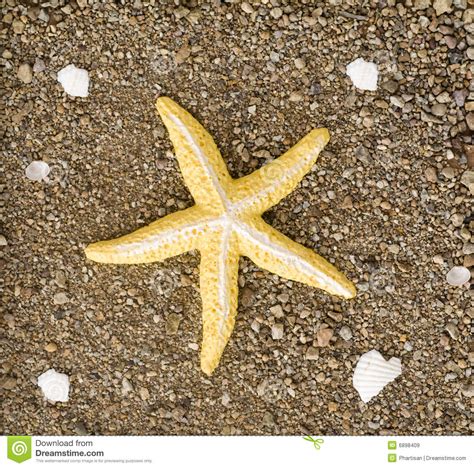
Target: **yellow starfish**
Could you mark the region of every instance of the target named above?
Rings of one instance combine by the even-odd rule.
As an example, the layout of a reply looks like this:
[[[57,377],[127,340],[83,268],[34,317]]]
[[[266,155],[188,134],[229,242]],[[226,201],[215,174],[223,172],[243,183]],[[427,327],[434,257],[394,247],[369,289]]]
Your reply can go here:
[[[203,338],[201,354],[201,368],[209,376],[216,367],[233,330],[237,309],[239,256],[246,256],[260,267],[282,277],[307,284],[345,298],[353,298],[356,293],[354,285],[332,265],[309,249],[299,245],[264,222],[260,215],[291,192],[314,164],[320,152],[329,140],[329,132],[324,128],[313,130],[282,156],[249,175],[236,180],[231,178],[215,142],[202,126],[186,111],[169,98],[163,96],[157,100],[157,109],[170,135],[183,177],[196,203],[192,208],[173,213],[134,232],[114,240],[96,242],[85,249],[86,257],[97,262],[123,264],[135,264],[159,261],[195,249],[200,250],[200,289],[202,300],[203,326]]]

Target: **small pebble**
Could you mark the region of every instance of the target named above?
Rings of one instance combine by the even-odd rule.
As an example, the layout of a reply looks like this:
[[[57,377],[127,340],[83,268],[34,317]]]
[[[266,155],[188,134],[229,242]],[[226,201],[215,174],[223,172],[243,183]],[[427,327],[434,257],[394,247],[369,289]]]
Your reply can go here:
[[[260,324],[257,320],[253,320],[251,324],[251,328],[254,332],[258,334],[260,331]]]
[[[413,350],[413,346],[411,342],[407,341],[404,344],[404,350],[409,352]]]
[[[11,390],[15,388],[17,384],[17,380],[14,378],[10,377],[6,377],[4,378],[0,378],[0,387],[4,389],[5,390]]]
[[[437,16],[441,16],[442,14],[447,13],[452,11],[452,0],[434,0],[433,7],[435,10]]]
[[[474,112],[469,112],[466,116],[466,120],[467,126],[468,126],[470,130],[474,131]]]
[[[339,332],[339,334],[345,341],[349,341],[352,337],[352,332],[350,328],[346,326],[342,326]]]
[[[284,317],[284,313],[281,305],[277,304],[279,305],[272,306],[270,309],[270,312],[277,318],[282,318]]]
[[[245,13],[250,14],[254,12],[254,10],[252,6],[247,2],[243,2],[241,5],[241,8]]]
[[[319,352],[317,348],[311,346],[311,347],[308,348],[305,355],[307,360],[317,360],[319,356]]]
[[[390,99],[390,103],[394,106],[399,108],[403,108],[405,104],[404,102],[400,97],[396,96],[391,96]]]
[[[56,352],[58,348],[56,344],[52,342],[50,343],[48,343],[44,348],[47,352],[51,353]]]
[[[76,422],[75,425],[74,429],[75,433],[79,436],[84,436],[88,435],[88,432],[84,422]]]
[[[455,227],[459,227],[463,224],[465,216],[459,213],[454,213],[450,218],[451,222]]]
[[[299,58],[296,58],[294,62],[296,68],[300,70],[305,68],[305,63],[303,59]]]
[[[224,393],[221,399],[221,403],[222,405],[227,407],[228,406],[230,402],[230,398],[228,394],[229,393]]]
[[[121,388],[122,395],[126,395],[131,392],[133,391],[133,387],[129,380],[127,378],[123,378],[122,381],[122,390]]]
[[[474,396],[474,384],[470,383],[465,383],[467,384],[463,385],[461,391],[463,395],[467,398],[473,398]]]
[[[452,339],[457,340],[458,340],[459,336],[459,331],[456,324],[454,322],[450,322],[446,325],[445,330],[448,332]]]
[[[323,347],[324,347],[328,346],[333,335],[333,330],[329,328],[322,328],[320,329],[319,329],[316,336],[317,340],[318,346]]]
[[[245,287],[241,289],[240,294],[240,302],[244,307],[248,307],[252,305],[254,301],[255,297],[255,292],[252,288],[246,287]]]
[[[13,30],[15,34],[22,34],[25,28],[25,24],[20,20],[19,19],[15,19],[12,24]]]
[[[472,243],[467,243],[463,245],[463,249],[462,251],[464,255],[467,255],[474,254],[474,244]]]
[[[62,288],[65,288],[67,284],[66,280],[66,276],[64,272],[60,270],[58,270],[55,275],[54,281],[56,285]]]
[[[458,107],[463,107],[465,102],[465,100],[469,94],[468,90],[464,89],[462,90],[457,90],[453,92],[453,97],[455,102]]]
[[[41,59],[37,57],[33,66],[33,72],[38,73],[39,73],[43,72],[46,68],[45,62]]]
[[[26,63],[20,65],[17,72],[17,76],[19,80],[26,84],[28,84],[32,82],[33,77],[33,73],[32,69],[30,65]]]
[[[434,263],[438,264],[439,265],[443,265],[444,263],[444,258],[440,255],[435,255],[432,259]]]
[[[165,330],[168,336],[169,335],[173,335],[177,333],[180,324],[182,319],[179,315],[174,313],[170,313],[167,318],[165,326]]]
[[[449,166],[444,168],[443,169],[441,172],[442,175],[448,179],[451,179],[455,177],[455,172],[453,168]]]
[[[383,83],[382,83],[381,87],[387,91],[392,94],[396,93],[399,87],[398,83],[394,80],[390,80]]]
[[[437,104],[433,105],[431,110],[433,115],[438,116],[443,116],[445,115],[447,110],[447,106],[444,104]]]
[[[426,179],[430,182],[433,183],[437,182],[438,179],[436,169],[430,166],[425,171],[425,175]]]
[[[54,294],[53,300],[54,304],[58,305],[62,305],[68,303],[69,301],[69,300],[66,294],[62,292],[61,292]]]
[[[457,41],[455,37],[451,36],[445,36],[445,42],[447,46],[449,49],[453,49],[456,47],[457,43]]]
[[[150,396],[149,390],[148,389],[144,387],[140,387],[138,392],[140,396],[140,398],[144,401],[148,400]]]
[[[474,171],[466,170],[463,174],[460,181],[463,185],[467,187],[472,195],[474,195]]]
[[[284,331],[284,327],[282,323],[276,323],[272,325],[271,330],[272,338],[275,340],[279,340],[283,338]]]

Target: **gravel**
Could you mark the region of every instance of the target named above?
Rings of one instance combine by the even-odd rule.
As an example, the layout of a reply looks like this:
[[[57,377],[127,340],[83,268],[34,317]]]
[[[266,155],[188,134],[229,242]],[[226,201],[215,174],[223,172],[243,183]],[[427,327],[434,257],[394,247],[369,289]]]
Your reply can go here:
[[[284,332],[284,325],[281,323],[274,323],[271,328],[271,332],[273,340],[280,340],[283,338]]]
[[[19,80],[25,84],[28,84],[32,82],[33,78],[33,72],[31,66],[28,64],[21,64],[18,68],[17,77]]]
[[[353,335],[351,330],[348,326],[344,326],[339,330],[339,334],[345,341],[349,341],[352,337]]]
[[[104,2],[90,0],[6,2],[3,7],[1,62],[4,67],[2,98],[7,125],[2,130],[2,234],[9,244],[0,246],[2,305],[0,360],[1,434],[394,434],[469,434],[474,429],[470,412],[473,353],[469,348],[470,326],[474,316],[472,284],[456,287],[446,284],[446,274],[453,266],[472,265],[466,246],[473,244],[472,185],[473,69],[468,57],[473,54],[474,2],[399,2],[384,0],[370,4],[341,0],[308,4],[277,0],[256,2],[162,2],[147,0]],[[180,174],[167,134],[154,109],[154,100],[166,94],[193,113],[215,138],[233,177],[242,177],[283,153],[314,127],[327,126],[332,138],[313,169],[291,195],[265,215],[266,221],[301,244],[316,250],[358,284],[358,297],[348,302],[260,270],[246,258],[240,259],[240,303],[234,332],[217,371],[209,378],[200,372],[197,345],[200,340],[199,253],[193,252],[159,263],[143,265],[102,265],[86,261],[82,249],[90,242],[122,235],[193,203]],[[350,383],[357,357],[371,349],[402,359],[403,373],[365,406]],[[45,402],[35,379],[50,367],[71,377],[68,403]],[[377,91],[356,90],[345,73],[346,65],[359,57],[377,64],[380,79]],[[89,97],[68,97],[57,80],[57,72],[72,62],[90,72]],[[51,169],[46,181],[29,181],[24,170],[34,160],[46,161]],[[352,331],[350,341],[340,335],[344,326]],[[265,392],[256,391],[265,380]]]

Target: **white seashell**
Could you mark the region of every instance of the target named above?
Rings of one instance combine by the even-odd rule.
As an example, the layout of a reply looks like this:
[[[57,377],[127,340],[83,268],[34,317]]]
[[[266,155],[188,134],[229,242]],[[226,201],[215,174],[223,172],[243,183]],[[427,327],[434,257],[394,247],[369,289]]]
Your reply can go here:
[[[387,362],[377,350],[372,350],[359,357],[353,377],[353,384],[360,396],[362,400],[366,403],[375,396],[390,382],[401,374],[401,363],[400,359],[393,357]]]
[[[72,96],[79,97],[88,97],[89,75],[87,70],[75,67],[72,63],[58,72],[57,78],[66,93]]]
[[[455,266],[446,274],[446,279],[449,284],[453,286],[459,286],[463,285],[469,281],[471,277],[471,274],[468,268],[461,266]]]
[[[56,372],[54,369],[50,369],[38,377],[38,383],[44,395],[48,400],[65,402],[68,401],[69,386],[69,377],[65,374]]]
[[[366,62],[363,58],[359,58],[347,65],[346,69],[346,73],[350,78],[355,87],[362,90],[366,90],[375,91],[377,88],[378,73],[378,69],[376,64],[372,62]]]
[[[42,161],[34,161],[28,165],[25,171],[25,174],[28,179],[35,181],[40,181],[46,178],[50,172],[50,168],[48,164]]]

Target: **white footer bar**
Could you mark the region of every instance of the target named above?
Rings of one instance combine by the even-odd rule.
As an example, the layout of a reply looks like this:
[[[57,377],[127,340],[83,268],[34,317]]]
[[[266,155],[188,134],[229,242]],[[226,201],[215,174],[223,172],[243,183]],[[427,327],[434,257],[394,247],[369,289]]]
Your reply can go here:
[[[474,442],[472,437],[462,436],[415,436],[411,437],[389,436],[314,436],[268,437],[258,436],[230,437],[208,436],[86,436],[82,437],[4,436],[0,438],[0,467],[20,466],[24,467],[43,466],[113,466],[126,465],[132,467],[193,467],[219,468],[268,467],[273,468],[286,467],[311,467],[362,466],[372,468],[405,466],[444,467],[450,466],[457,467],[474,466]]]

